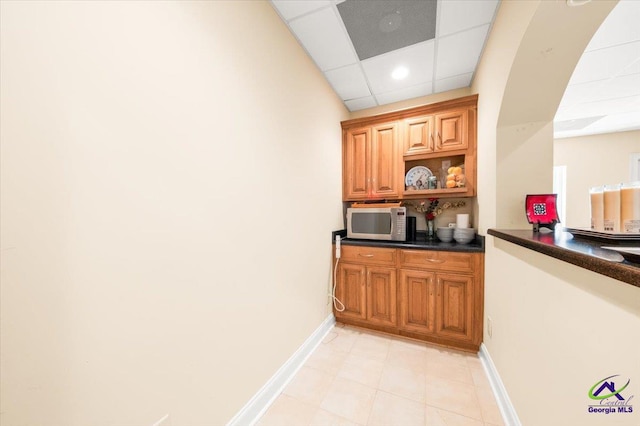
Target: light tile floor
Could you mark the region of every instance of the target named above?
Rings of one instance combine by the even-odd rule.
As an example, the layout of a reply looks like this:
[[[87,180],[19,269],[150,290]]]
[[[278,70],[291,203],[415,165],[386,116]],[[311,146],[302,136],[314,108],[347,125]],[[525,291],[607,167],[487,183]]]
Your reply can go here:
[[[259,426],[359,426],[502,426],[503,422],[487,378],[478,357],[473,354],[442,348],[437,346],[337,324],[311,356],[257,424]]]

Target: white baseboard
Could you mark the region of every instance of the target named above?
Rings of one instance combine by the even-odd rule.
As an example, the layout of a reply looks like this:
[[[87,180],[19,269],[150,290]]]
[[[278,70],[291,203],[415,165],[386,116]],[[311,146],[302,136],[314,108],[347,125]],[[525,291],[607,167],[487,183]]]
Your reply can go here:
[[[479,357],[487,375],[493,392],[496,398],[496,400],[506,426],[521,426],[521,423],[507,393],[506,389],[491,358],[485,345],[481,344],[479,353]]]
[[[280,394],[287,385],[332,328],[335,323],[335,317],[331,313],[323,322],[301,346],[251,399],[227,424],[227,426],[253,426]]]

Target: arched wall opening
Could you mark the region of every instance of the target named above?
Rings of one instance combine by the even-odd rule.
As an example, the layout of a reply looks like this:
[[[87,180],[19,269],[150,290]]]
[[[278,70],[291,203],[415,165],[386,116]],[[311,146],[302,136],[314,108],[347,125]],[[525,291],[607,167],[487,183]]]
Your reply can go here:
[[[640,289],[487,235],[485,258],[485,287],[483,351],[490,358],[510,400],[506,405],[507,424],[540,425],[579,424],[583,426],[602,425],[603,418],[588,413],[588,388],[599,379],[615,374],[640,378],[640,346]],[[569,7],[565,0],[505,1],[501,4],[472,87],[472,93],[478,93],[478,194],[475,212],[480,233],[485,235],[488,228],[531,229],[525,218],[524,201],[527,193],[547,193],[552,191],[553,151],[553,118],[574,68],[588,43],[618,1],[593,1],[579,7]],[[638,425],[638,416],[617,416],[616,424],[627,426]],[[490,318],[492,334],[487,333]],[[617,328],[611,324],[625,324]]]
[[[528,227],[524,213],[524,196],[528,193],[552,193],[553,149],[553,119],[574,69],[589,42],[606,17],[618,1],[603,1],[593,2],[577,7],[571,7],[564,1],[542,1],[534,11],[514,57],[506,84],[497,123],[496,154],[496,228],[517,228]]]

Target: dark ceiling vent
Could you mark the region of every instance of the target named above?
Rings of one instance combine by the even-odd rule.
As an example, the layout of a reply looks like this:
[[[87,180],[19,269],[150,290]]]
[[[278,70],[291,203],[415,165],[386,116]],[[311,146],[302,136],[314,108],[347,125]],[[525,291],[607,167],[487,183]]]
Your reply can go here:
[[[421,42],[435,38],[437,5],[436,0],[423,0],[377,1],[348,0],[336,5],[360,60],[369,58]]]

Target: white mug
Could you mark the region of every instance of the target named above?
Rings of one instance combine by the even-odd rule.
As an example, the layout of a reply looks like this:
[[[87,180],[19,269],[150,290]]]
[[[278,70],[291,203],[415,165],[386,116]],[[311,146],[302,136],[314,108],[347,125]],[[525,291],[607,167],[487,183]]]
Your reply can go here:
[[[459,228],[468,228],[469,226],[469,214],[457,214],[456,217],[456,227]]]

